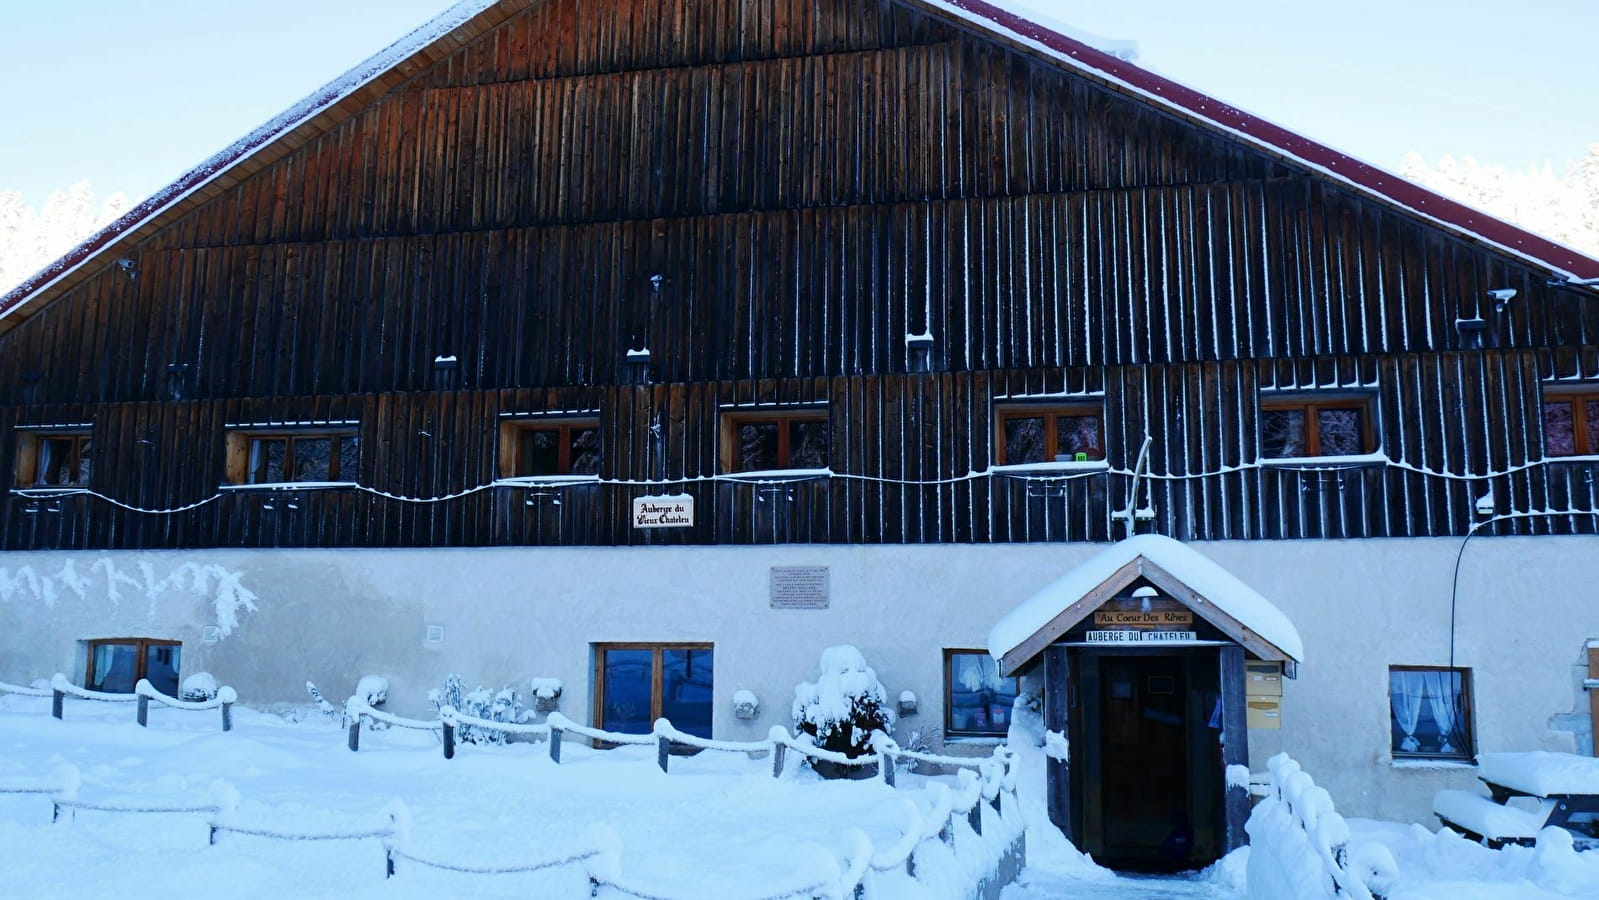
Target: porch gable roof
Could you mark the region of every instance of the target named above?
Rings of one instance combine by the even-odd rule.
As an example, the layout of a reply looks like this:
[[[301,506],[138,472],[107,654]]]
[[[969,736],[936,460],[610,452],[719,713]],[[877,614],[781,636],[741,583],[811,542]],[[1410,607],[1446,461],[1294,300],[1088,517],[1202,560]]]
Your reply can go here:
[[[1123,540],[1093,556],[1035,594],[997,622],[990,632],[988,648],[1004,674],[1011,674],[1140,577],[1144,577],[1262,659],[1296,663],[1303,660],[1303,643],[1294,625],[1274,604],[1209,558],[1180,542],[1162,535],[1146,534]]]

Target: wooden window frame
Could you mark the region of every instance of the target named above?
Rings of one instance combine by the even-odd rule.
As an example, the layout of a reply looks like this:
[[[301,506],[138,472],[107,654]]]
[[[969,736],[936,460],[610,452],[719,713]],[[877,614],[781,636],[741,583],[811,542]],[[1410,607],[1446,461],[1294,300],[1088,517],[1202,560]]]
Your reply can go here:
[[[1306,417],[1305,450],[1299,457],[1266,457],[1262,440],[1259,450],[1262,460],[1326,457],[1336,459],[1346,454],[1325,455],[1320,451],[1321,440],[1318,413],[1323,410],[1354,409],[1362,411],[1361,446],[1360,455],[1374,453],[1377,448],[1376,437],[1375,404],[1370,396],[1345,394],[1331,395],[1286,394],[1271,396],[1263,396],[1260,400],[1257,421],[1257,433],[1262,436],[1264,432],[1262,421],[1266,412],[1302,411]]]
[[[14,469],[14,487],[43,490],[60,489],[77,489],[89,487],[94,475],[91,451],[91,468],[88,479],[78,480],[77,474],[80,468],[82,442],[93,440],[92,430],[79,428],[24,428],[17,429],[16,454]],[[61,484],[47,484],[40,482],[41,441],[71,439],[74,443],[72,467],[73,481]]]
[[[829,469],[833,458],[833,445],[830,409],[812,406],[768,410],[723,410],[721,421],[721,471],[730,474],[749,472],[786,470],[791,468],[792,450],[788,425],[803,423],[826,423],[830,427],[827,452]],[[740,458],[738,432],[742,425],[778,423],[778,463],[775,470],[744,469],[737,466]]]
[[[1093,417],[1098,419],[1101,444],[1108,444],[1104,402],[1075,402],[1066,404],[1007,403],[997,407],[995,415],[995,457],[998,465],[1036,465],[1054,462],[1060,454],[1057,419],[1063,417]],[[1045,458],[1041,463],[1022,463],[1009,461],[1006,443],[1006,424],[1010,419],[1044,418]],[[1105,462],[1107,455],[1106,446],[1100,446],[1098,458],[1091,457],[1089,462]]]
[[[136,647],[135,683],[147,677],[146,664],[149,647],[176,647],[180,654],[180,665],[174,669],[179,672],[181,685],[181,662],[182,640],[126,637],[111,638],[92,639],[85,641],[87,656],[84,685],[87,686],[95,684],[95,652],[97,647],[108,645],[132,645]]]
[[[955,655],[989,655],[987,650],[959,648],[944,648],[943,653],[943,690],[942,699],[944,736],[951,738],[1004,738],[1008,732],[1008,726],[1003,730],[976,731],[971,729],[956,729],[952,726],[953,698],[953,659]],[[1022,693],[1018,675],[1006,676],[1016,685],[1016,694]]]
[[[571,476],[571,434],[572,430],[591,429],[600,432],[600,420],[596,417],[503,418],[500,424],[498,471],[501,479]],[[553,430],[559,433],[557,472],[537,474],[517,472],[521,456],[521,442],[528,432]],[[604,461],[603,444],[602,440],[601,465]],[[595,478],[599,473],[592,473]]]
[[[1599,401],[1599,387],[1587,386],[1584,388],[1546,388],[1541,392],[1539,400],[1539,430],[1540,446],[1544,457],[1550,459],[1567,459],[1579,457],[1599,456],[1599,447],[1591,446],[1589,440],[1589,423],[1586,408],[1588,402]],[[1544,406],[1552,402],[1567,402],[1571,403],[1574,453],[1568,454],[1553,454],[1548,451],[1549,442],[1544,420]]]
[[[714,642],[598,642],[593,645],[593,675],[592,717],[593,727],[606,730],[603,713],[605,690],[605,653],[614,650],[652,650],[651,697],[651,713],[649,718],[652,723],[662,717],[664,674],[663,650],[704,650],[715,651]],[[602,742],[605,747],[615,746]],[[714,660],[713,656],[713,681],[714,677]]]
[[[350,484],[357,483],[356,473],[345,473],[339,470],[339,455],[336,444],[330,451],[329,474],[326,482],[254,481],[250,463],[251,449],[256,441],[286,439],[288,444],[285,450],[284,469],[286,474],[293,469],[293,446],[296,439],[332,439],[336,441],[347,438],[361,439],[360,429],[351,427],[312,428],[242,428],[228,431],[226,441],[225,480],[227,484],[237,486],[312,484],[325,483]],[[360,451],[358,446],[356,464],[358,469]]]
[[[1464,667],[1402,665],[1389,665],[1388,670],[1390,675],[1395,672],[1451,672],[1459,674],[1461,686],[1461,714],[1463,718],[1462,734],[1464,747],[1451,754],[1420,752],[1411,752],[1393,749],[1391,736],[1394,725],[1393,719],[1391,677],[1389,681],[1389,741],[1391,758],[1395,760],[1474,761],[1476,757],[1476,743],[1474,693],[1472,682],[1472,669]]]

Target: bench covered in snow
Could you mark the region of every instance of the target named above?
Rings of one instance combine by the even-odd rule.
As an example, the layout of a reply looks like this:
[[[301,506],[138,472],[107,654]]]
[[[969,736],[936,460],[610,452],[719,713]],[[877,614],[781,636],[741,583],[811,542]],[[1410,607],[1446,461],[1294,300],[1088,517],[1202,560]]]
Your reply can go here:
[[[1482,753],[1478,759],[1479,778],[1486,783],[1498,799],[1502,796],[1529,796],[1543,798],[1570,797],[1599,797],[1599,759],[1579,756],[1570,753],[1538,752]]]
[[[1503,805],[1484,795],[1462,790],[1442,790],[1435,795],[1432,809],[1443,825],[1463,834],[1470,839],[1485,842],[1490,848],[1498,848],[1508,843],[1531,844],[1547,820],[1555,802],[1551,800],[1541,801],[1539,810],[1535,812]]]

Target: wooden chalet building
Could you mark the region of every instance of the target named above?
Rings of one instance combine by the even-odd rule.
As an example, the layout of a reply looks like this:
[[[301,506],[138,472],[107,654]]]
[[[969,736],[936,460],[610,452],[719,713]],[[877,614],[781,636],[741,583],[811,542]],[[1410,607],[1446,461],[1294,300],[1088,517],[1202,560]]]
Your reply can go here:
[[[954,749],[1003,736],[1017,691],[1033,691],[1073,755],[1053,764],[1056,820],[1096,856],[1138,864],[1203,863],[1240,838],[1223,801],[1222,770],[1288,747],[1351,814],[1425,819],[1435,789],[1470,785],[1477,750],[1592,749],[1586,641],[1598,637],[1594,477],[1599,456],[1599,263],[1475,212],[986,2],[953,0],[468,0],[213,158],[0,301],[0,680],[25,682],[58,670],[109,690],[207,669],[260,703],[299,701],[307,677],[336,694],[368,672],[390,677],[394,707],[413,714],[447,672],[492,685],[561,678],[563,712],[619,731],[646,728],[655,715],[730,740],[766,734],[828,644],[857,644],[892,692],[917,695],[900,731],[936,726]],[[737,690],[760,698],[753,719],[734,714]]]

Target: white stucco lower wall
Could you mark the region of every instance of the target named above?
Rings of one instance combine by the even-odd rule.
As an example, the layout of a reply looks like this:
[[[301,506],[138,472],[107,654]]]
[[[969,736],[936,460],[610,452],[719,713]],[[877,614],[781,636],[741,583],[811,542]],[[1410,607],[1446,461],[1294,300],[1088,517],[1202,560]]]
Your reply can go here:
[[[993,621],[1103,545],[996,545],[384,550],[216,550],[173,552],[15,552],[0,554],[0,680],[25,683],[60,670],[82,682],[84,640],[108,636],[182,639],[184,672],[210,671],[252,704],[305,703],[304,681],[315,680],[332,699],[343,699],[363,673],[389,677],[391,712],[427,716],[425,693],[455,671],[474,684],[526,686],[536,676],[563,680],[562,712],[589,722],[594,642],[703,641],[715,644],[715,735],[727,739],[756,739],[788,718],[794,684],[813,679],[820,651],[837,642],[860,646],[893,697],[908,688],[922,699],[922,712],[901,726],[942,722],[942,648],[982,648]],[[1345,814],[1430,822],[1430,796],[1442,787],[1472,788],[1470,767],[1394,764],[1389,755],[1388,665],[1449,665],[1452,584],[1460,539],[1198,543],[1194,546],[1282,607],[1303,636],[1307,655],[1298,680],[1286,683],[1281,731],[1250,731],[1251,756],[1257,769],[1271,753],[1287,748],[1329,790]],[[1591,577],[1599,537],[1473,538],[1465,554],[1453,607],[1456,665],[1472,668],[1478,750],[1583,750],[1592,745],[1581,682],[1584,642],[1599,637],[1599,588]],[[827,610],[772,610],[769,567],[828,565],[832,596]],[[735,719],[731,695],[742,688],[761,699],[760,719]],[[225,594],[231,578],[254,596],[254,611],[240,607]],[[231,611],[238,624],[213,644],[203,641],[204,627],[226,624]],[[443,642],[426,641],[428,625],[444,628]]]

